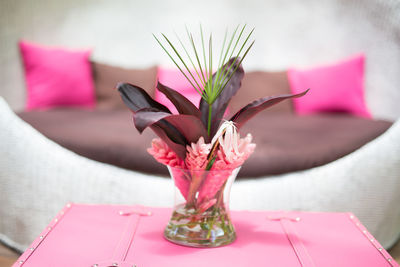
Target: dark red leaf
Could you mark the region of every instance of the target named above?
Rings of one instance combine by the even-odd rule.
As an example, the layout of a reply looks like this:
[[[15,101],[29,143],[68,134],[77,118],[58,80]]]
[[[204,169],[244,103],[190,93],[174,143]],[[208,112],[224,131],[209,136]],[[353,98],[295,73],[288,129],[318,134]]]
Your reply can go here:
[[[134,113],[141,109],[146,108],[155,108],[161,111],[165,112],[170,113],[169,109],[163,105],[158,102],[154,100],[149,96],[145,90],[137,86],[127,83],[119,83],[117,86],[118,91],[119,91],[123,101]]]
[[[211,129],[210,134],[211,138],[217,131],[221,122],[222,118],[231,99],[237,92],[241,85],[241,81],[244,76],[244,71],[241,65],[237,66],[240,62],[240,58],[231,58],[222,68],[224,69],[226,65],[229,71],[229,66],[233,65],[228,75],[228,78],[237,67],[236,71],[221,93],[220,95],[212,105],[211,124]],[[202,113],[202,120],[205,126],[207,124],[208,120],[209,106],[202,97],[199,107]],[[216,74],[213,74],[213,80],[214,80]]]
[[[164,131],[167,136],[171,141],[175,143],[186,147],[186,146],[188,143],[186,139],[183,135],[183,134],[178,131],[175,127],[165,120],[161,120],[152,125],[156,125]]]
[[[191,115],[201,118],[201,113],[199,109],[189,100],[184,96],[175,90],[164,85],[159,82],[158,82],[157,86],[158,90],[164,94],[174,105],[180,114]]]
[[[154,124],[149,127],[154,131],[154,133],[162,139],[168,146],[171,149],[182,159],[184,160],[186,156],[186,145],[179,144],[173,141],[172,140],[168,135],[165,130],[165,127],[160,126],[159,122]]]
[[[183,114],[175,115],[159,111],[153,108],[146,108],[138,111],[134,114],[135,125],[139,132],[142,132],[145,128],[161,121],[166,121],[176,129],[185,139],[187,144],[196,143],[202,135],[207,143],[209,140],[206,130],[200,119],[192,115],[181,115]],[[158,126],[163,127],[163,125],[158,124]]]
[[[167,114],[171,115],[171,114],[168,108],[154,100],[148,95],[146,91],[139,87],[126,83],[120,83],[117,87],[125,104],[133,111],[134,115],[135,127],[136,125],[135,114],[142,109],[148,109]],[[180,157],[184,159],[186,155],[186,146],[188,143],[186,139],[175,127],[165,120],[162,119],[152,124],[150,128]],[[140,133],[145,129],[143,128],[137,127]]]
[[[261,98],[252,102],[241,109],[230,119],[231,121],[235,122],[235,124],[238,129],[243,126],[245,122],[246,122],[254,116],[259,112],[276,104],[284,100],[292,98],[297,98],[305,95],[309,90],[308,88],[307,90],[301,93],[293,95],[291,94],[282,95],[278,96],[267,97]]]
[[[135,126],[140,133],[149,126],[173,114],[164,112],[154,108],[144,108],[135,112],[133,117],[134,119]]]
[[[203,137],[206,143],[209,143],[210,141],[207,131],[200,119],[194,116],[190,115],[172,115],[164,119],[173,125],[177,130],[183,134],[189,143],[189,145],[198,141],[200,137]]]

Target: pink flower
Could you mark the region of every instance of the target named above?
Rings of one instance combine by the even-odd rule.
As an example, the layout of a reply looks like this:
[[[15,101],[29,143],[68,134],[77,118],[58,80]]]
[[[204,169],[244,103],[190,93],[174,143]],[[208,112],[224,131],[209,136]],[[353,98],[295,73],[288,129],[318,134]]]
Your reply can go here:
[[[255,149],[255,144],[251,143],[253,137],[249,134],[244,138],[240,140],[240,135],[237,130],[235,123],[231,121],[224,121],[213,138],[212,141],[213,144],[218,141],[219,145],[219,149],[217,152],[217,157],[216,161],[213,166],[213,169],[234,169],[242,165],[245,161]]]
[[[217,200],[218,199],[213,198],[215,199],[208,200],[210,201],[205,201],[200,205],[199,210],[200,212],[204,212],[205,211],[211,207],[216,204]]]
[[[233,152],[238,153],[238,149],[239,141],[240,136],[234,123],[235,122],[229,121],[224,121],[213,138],[212,140],[212,144],[213,144],[218,141],[221,148],[226,151],[226,154],[230,153],[230,151],[235,151]]]
[[[255,148],[255,144],[251,143],[252,137],[249,133],[245,138],[241,138],[233,122],[225,121],[221,126],[212,140],[213,145],[218,139],[219,145],[219,149],[217,152],[217,157],[210,172],[202,183],[199,190],[198,201],[200,205],[206,201],[215,198],[218,192],[222,190],[226,181],[232,173],[232,170],[242,165],[247,158],[252,154]],[[206,149],[207,155],[204,156],[205,162],[201,165],[204,169],[207,163],[206,158],[210,149]],[[188,161],[186,161],[188,167],[189,166]],[[193,155],[198,156],[194,152]]]
[[[166,143],[160,139],[153,139],[152,142],[152,147],[147,149],[148,153],[152,155],[157,161],[165,165],[172,166],[170,167],[175,167],[184,168],[185,167],[184,163],[177,155],[174,151],[170,149]]]
[[[222,147],[217,153],[217,158],[214,164],[212,169],[222,170],[227,169],[234,169],[242,165],[253,152],[256,146],[253,142],[251,144],[252,138],[251,134],[247,134],[247,136],[238,140],[237,146],[237,150],[232,147],[226,146]]]
[[[152,139],[152,147],[147,150],[149,154],[150,154],[159,162],[166,165],[183,169],[185,168],[184,162],[179,158],[175,152],[171,150],[165,142],[160,139]],[[187,199],[188,192],[189,188],[189,182],[183,174],[185,173],[179,169],[172,168],[171,170],[175,185],[180,191],[183,197]]]
[[[204,139],[203,137],[200,137],[197,143],[192,143],[191,146],[187,146],[187,152],[185,162],[188,169],[193,170],[204,170],[208,164],[207,157],[211,149],[211,144],[205,144]]]
[[[229,177],[232,173],[232,170],[220,170],[216,171],[210,171],[208,175],[202,185],[199,191],[198,199],[198,203],[202,203],[208,200],[216,197],[217,192],[221,190],[225,182]]]
[[[185,200],[187,200],[189,191],[190,183],[190,182],[185,174],[185,170],[173,168],[171,168],[170,171],[173,178],[174,183],[177,188],[178,188]]]

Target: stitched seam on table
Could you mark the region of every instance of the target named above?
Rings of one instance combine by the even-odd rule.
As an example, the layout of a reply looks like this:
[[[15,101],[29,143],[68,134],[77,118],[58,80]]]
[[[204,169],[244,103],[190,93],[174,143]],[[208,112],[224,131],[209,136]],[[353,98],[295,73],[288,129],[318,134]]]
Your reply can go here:
[[[129,232],[131,228],[131,224],[132,225],[136,225],[137,221],[137,217],[138,219],[139,215],[132,214],[132,216],[128,217],[128,220],[125,225],[124,230],[120,236],[120,237],[117,244],[114,249],[112,254],[111,259],[114,260],[122,261],[124,257],[125,253],[124,249],[125,245],[128,242],[123,242],[127,239],[125,238],[124,238]],[[135,220],[136,222],[135,224],[134,224]],[[124,246],[123,248],[122,246],[123,244]],[[121,251],[123,251],[124,252],[121,253]]]
[[[302,243],[297,232],[296,227],[295,228],[293,224],[291,224],[293,232],[295,232],[296,237],[299,241],[300,245],[302,246],[303,250],[306,254],[308,257],[308,258],[312,265],[313,266],[315,267],[315,264],[313,260],[312,259],[312,258],[308,252],[308,251],[304,245],[303,241]]]
[[[128,247],[127,247],[122,260],[125,261],[129,251],[133,243],[134,238],[141,219],[141,217],[142,216],[138,215],[137,220],[135,224],[131,238],[130,238]]]
[[[55,218],[52,219],[52,220],[42,232],[48,230],[48,232],[44,234],[42,239],[38,242],[37,246],[35,246],[34,250],[30,251],[29,249],[33,246],[29,246],[28,250],[26,250],[26,252],[30,252],[26,258],[24,259],[19,258],[16,263],[19,263],[22,259],[24,263],[20,263],[20,266],[23,266],[28,260],[36,251],[36,250],[47,237],[53,230],[61,221],[65,216],[68,211],[71,210],[74,205],[71,203],[67,204],[60,212],[61,214],[59,218],[57,214]],[[35,243],[36,240],[40,238],[40,235],[39,237],[35,239],[31,245]],[[25,253],[24,253],[20,256],[22,257]],[[69,207],[67,206],[70,205]]]
[[[381,255],[386,261],[389,265],[394,266],[399,266],[391,256],[375,238],[375,237],[372,236],[367,229],[361,222],[353,213],[349,212],[347,213],[343,213],[362,234],[369,242],[376,250],[377,248],[378,251]],[[369,237],[365,234],[361,228],[361,226],[363,227],[366,232],[367,233],[376,241],[375,243],[371,242]],[[386,260],[388,259],[389,256],[392,260],[390,261]],[[379,250],[379,248],[383,248],[381,249],[383,250]],[[379,247],[378,249],[377,245],[379,245]],[[353,219],[350,217],[353,216]],[[358,227],[357,224],[357,223],[359,223]]]
[[[290,243],[292,248],[294,251],[299,262],[302,267],[304,267],[304,265],[302,261],[300,255],[299,257],[299,252],[297,251],[297,247],[293,244],[293,240],[291,239],[289,234],[286,228],[282,222],[282,220],[279,220],[280,223],[282,228],[284,231],[286,235],[286,236]]]

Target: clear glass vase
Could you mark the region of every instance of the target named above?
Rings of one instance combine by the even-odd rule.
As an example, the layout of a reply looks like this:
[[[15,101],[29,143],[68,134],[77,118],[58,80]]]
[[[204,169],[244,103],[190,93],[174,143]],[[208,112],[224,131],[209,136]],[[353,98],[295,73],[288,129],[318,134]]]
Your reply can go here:
[[[229,199],[231,187],[241,167],[231,170],[192,170],[168,167],[169,171],[175,186],[175,202],[170,220],[164,231],[164,237],[168,240],[174,243],[186,246],[197,247],[216,247],[226,245],[232,243],[236,238],[236,233],[230,218],[229,207]]]

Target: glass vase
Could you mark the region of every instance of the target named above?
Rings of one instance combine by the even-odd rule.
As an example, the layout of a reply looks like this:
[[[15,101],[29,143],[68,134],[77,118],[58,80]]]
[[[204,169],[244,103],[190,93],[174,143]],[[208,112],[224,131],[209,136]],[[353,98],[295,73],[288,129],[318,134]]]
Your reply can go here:
[[[176,168],[168,166],[169,171],[174,183],[175,191],[175,198],[173,210],[170,220],[164,231],[164,237],[171,242],[181,245],[195,247],[216,247],[226,245],[232,243],[236,238],[235,230],[231,221],[229,210],[229,200],[231,187],[241,167],[231,170],[192,170]]]

